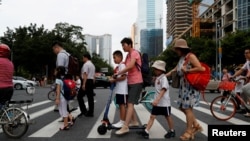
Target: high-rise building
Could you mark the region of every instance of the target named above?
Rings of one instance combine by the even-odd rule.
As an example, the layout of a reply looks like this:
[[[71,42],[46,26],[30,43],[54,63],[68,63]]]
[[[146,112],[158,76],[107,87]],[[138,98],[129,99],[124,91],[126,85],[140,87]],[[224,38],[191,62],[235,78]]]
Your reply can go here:
[[[162,52],[163,48],[163,29],[142,29],[140,35],[141,33],[141,52],[145,53],[146,52],[150,58],[154,57],[158,55]]]
[[[163,0],[138,0],[138,15],[136,24],[135,47],[140,48],[140,51],[144,53],[150,54],[151,58],[152,57],[159,55],[159,52],[162,52],[163,48],[163,34],[162,26],[163,12]],[[159,40],[159,37],[162,37],[160,43],[161,41],[162,45],[156,46],[156,44],[151,43],[150,46],[148,41],[145,40],[149,39],[153,42],[159,42],[154,40]],[[150,50],[154,50],[158,52],[148,52]],[[158,37],[153,37],[154,35]],[[159,32],[162,31],[162,33]]]
[[[202,3],[199,8],[199,15],[201,15],[204,11],[208,9],[210,5],[211,6],[214,2],[216,0],[202,0],[201,3]]]
[[[238,4],[237,2],[238,8],[238,29],[241,30],[249,30],[250,28],[250,0],[238,0]]]
[[[98,36],[95,35],[85,34],[85,40],[87,44],[87,49],[91,54],[95,53],[97,54],[106,61],[107,61],[108,64],[112,64],[112,36],[110,34],[106,34]]]
[[[171,38],[174,39],[189,27],[192,25],[192,6],[190,5],[188,0],[168,0],[166,1],[167,7],[167,16],[166,20],[167,24],[167,38]]]

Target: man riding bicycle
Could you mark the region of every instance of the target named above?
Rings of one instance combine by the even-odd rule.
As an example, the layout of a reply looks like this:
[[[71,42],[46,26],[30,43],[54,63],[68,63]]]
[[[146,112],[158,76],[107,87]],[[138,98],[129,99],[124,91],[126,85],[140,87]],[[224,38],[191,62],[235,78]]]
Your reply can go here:
[[[7,102],[5,101],[10,101],[12,97],[13,93],[13,83],[12,79],[14,71],[14,66],[12,62],[11,62],[9,58],[10,58],[10,48],[5,44],[0,44],[0,108],[1,110],[1,105],[3,105]]]
[[[242,68],[235,72],[235,74],[231,77],[235,77],[238,76],[244,72],[245,71],[247,71],[247,73],[246,77],[249,78],[250,76],[250,48],[246,48],[244,52],[244,53],[246,60],[245,64],[244,64]],[[243,86],[242,91],[243,89],[242,96],[243,100],[247,103],[249,103],[250,101],[250,93],[246,92],[248,93],[244,92],[244,88],[245,90],[249,89],[249,85],[250,87],[249,83],[247,86],[247,84]],[[245,116],[250,117],[250,113],[246,113]]]

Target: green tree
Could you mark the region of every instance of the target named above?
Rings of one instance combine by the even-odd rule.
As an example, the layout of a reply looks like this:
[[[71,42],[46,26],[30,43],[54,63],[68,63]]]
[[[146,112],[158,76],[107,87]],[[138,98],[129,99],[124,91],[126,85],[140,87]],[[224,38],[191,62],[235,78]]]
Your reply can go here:
[[[56,56],[53,52],[51,46],[54,41],[58,41],[62,42],[65,49],[71,54],[75,56],[79,59],[82,65],[82,55],[87,52],[86,45],[84,38],[83,31],[82,33],[83,28],[79,26],[71,25],[67,23],[57,23],[52,30],[45,29],[43,25],[39,27],[35,24],[31,24],[28,26],[20,26],[17,28],[12,29],[8,28],[4,35],[5,36],[0,37],[0,41],[5,44],[9,45],[13,53],[13,61],[15,68],[15,75],[23,75],[27,77],[30,77],[34,75],[45,75],[47,71],[49,76],[53,76],[53,71],[55,67]],[[95,64],[97,68],[106,67],[111,67],[104,61],[99,57]]]

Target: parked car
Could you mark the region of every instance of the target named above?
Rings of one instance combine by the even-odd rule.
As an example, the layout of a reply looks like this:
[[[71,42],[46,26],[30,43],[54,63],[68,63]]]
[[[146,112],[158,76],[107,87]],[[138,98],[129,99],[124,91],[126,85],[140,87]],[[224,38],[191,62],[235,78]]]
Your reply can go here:
[[[13,79],[13,81],[14,89],[18,90],[25,89],[30,86],[31,86],[27,81],[21,80],[17,80]]]
[[[106,77],[96,77],[95,80],[95,87],[101,87],[106,88],[110,87],[111,84]]]
[[[211,79],[208,84],[206,88],[206,90],[207,90],[212,93],[216,92],[220,92],[219,88],[218,90],[219,83],[222,81],[219,80]]]
[[[13,76],[13,79],[16,80],[20,80],[25,81],[31,85],[32,86],[38,86],[38,83],[35,81],[27,79],[21,76]]]

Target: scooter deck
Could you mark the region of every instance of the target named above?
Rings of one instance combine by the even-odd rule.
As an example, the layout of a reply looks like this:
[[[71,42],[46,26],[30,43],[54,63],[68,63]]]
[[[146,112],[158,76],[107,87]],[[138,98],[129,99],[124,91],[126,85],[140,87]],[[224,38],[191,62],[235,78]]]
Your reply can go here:
[[[146,125],[134,126],[129,126],[129,129],[145,129],[147,125],[145,124]],[[118,130],[122,128],[118,128],[111,125],[109,125],[108,128],[109,130],[114,129]]]

